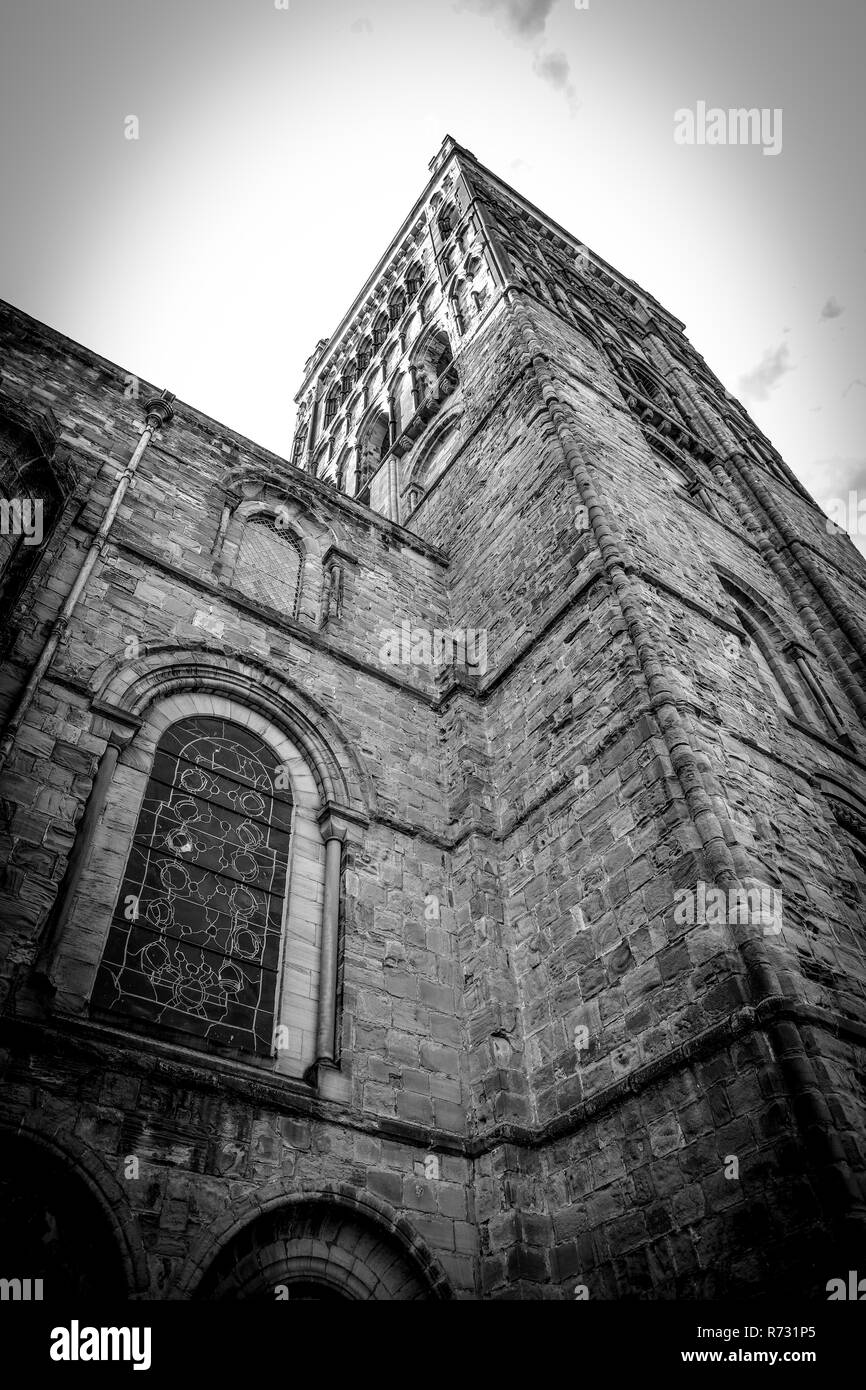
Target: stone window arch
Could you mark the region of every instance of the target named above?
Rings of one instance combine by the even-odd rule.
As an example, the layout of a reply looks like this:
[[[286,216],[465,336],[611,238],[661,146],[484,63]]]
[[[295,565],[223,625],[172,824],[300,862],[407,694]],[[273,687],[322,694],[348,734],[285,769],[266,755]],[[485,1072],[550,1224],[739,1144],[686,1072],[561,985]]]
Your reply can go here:
[[[740,609],[738,616],[749,634],[750,640],[748,650],[757,667],[759,676],[765,686],[769,688],[777,705],[788,715],[796,714],[789,691],[782,682],[778,668],[778,659],[774,656],[773,661],[765,648],[765,639],[756,623],[750,622],[746,614]]]
[[[458,330],[461,335],[465,334],[469,326],[472,316],[472,305],[469,286],[466,280],[461,277],[455,283],[451,292],[451,303]]]
[[[425,324],[429,322],[433,313],[434,305],[437,291],[435,286],[431,286],[422,296],[419,300],[418,305],[418,313],[422,323]]]
[[[413,389],[414,378],[411,373],[400,371],[392,380],[389,391],[389,395],[393,425],[393,432],[396,439],[408,422],[414,412]]]
[[[326,399],[324,423],[327,426],[332,423],[338,412],[340,401],[340,388],[336,383],[329,393]]]
[[[453,459],[459,446],[461,415],[459,411],[452,411],[439,419],[424,436],[419,446],[417,460],[408,487],[408,508],[413,510],[441,476]]]
[[[356,359],[357,375],[366,370],[370,363],[372,355],[372,345],[369,337],[365,337],[360,343],[357,350]]]
[[[374,350],[382,347],[386,340],[390,330],[390,326],[388,316],[382,311],[374,322],[373,333],[373,342]]]
[[[293,805],[288,777],[263,737],[226,718],[197,714],[170,724],[159,740],[132,839],[120,892],[92,994],[92,1011],[118,1012],[202,1042],[267,1056],[272,1055]]]
[[[452,204],[447,204],[442,207],[437,216],[437,226],[441,240],[444,241],[451,235],[455,225],[455,216]]]
[[[292,455],[292,461],[296,466],[300,466],[304,454],[308,433],[308,426],[305,424],[298,428],[295,437]]]
[[[409,301],[414,300],[420,291],[423,281],[423,274],[421,266],[419,262],[414,262],[408,269],[406,277],[406,288]]]
[[[81,873],[66,897],[44,965],[54,988],[54,1009],[170,1040],[173,1033],[205,1051],[235,1052],[275,1072],[315,1081],[320,1066],[338,1067],[341,845],[358,839],[358,812],[349,821],[334,807],[360,807],[357,778],[329,720],[274,683],[258,688],[253,669],[174,652],[170,666],[162,667],[159,658],[145,658],[141,670],[118,669],[108,688],[138,715],[112,735],[99,815],[87,837]],[[136,960],[147,942],[122,953],[130,922],[140,921],[149,903],[168,896],[160,874],[153,875],[154,895],[142,890],[141,853],[160,835],[156,855],[164,863],[222,871],[228,893],[188,892],[189,905],[179,919],[187,946],[214,953],[233,935],[238,938],[223,954],[227,967],[194,972],[186,1002],[194,1018],[167,1017],[165,999],[144,996],[119,975],[125,958]],[[263,937],[265,921],[270,932],[268,967],[274,967],[272,1036],[266,1048],[270,994],[263,995],[255,1030],[241,1019],[209,1016],[226,1005],[218,998],[208,1006],[201,997],[221,977],[233,987],[240,977],[231,969],[235,955],[242,973],[255,948],[250,933]],[[242,882],[244,864],[231,866],[233,852],[264,854],[263,844],[272,851],[273,889],[269,915],[255,914],[242,896],[227,924],[212,914]],[[164,991],[177,987],[177,948],[174,942],[142,961]],[[186,849],[186,833],[194,842],[212,832],[211,818],[229,824],[218,853],[194,844],[197,859]],[[168,931],[164,906],[150,916],[151,940]],[[188,788],[173,774],[173,759],[201,777]],[[201,737],[204,756],[176,757]],[[269,842],[255,827],[276,826],[281,834]],[[238,799],[251,791],[266,804],[239,804]],[[180,877],[172,889],[175,905],[188,880]],[[333,1095],[347,1082],[335,1074],[329,1084]],[[243,988],[221,991],[243,1004]],[[137,919],[130,897],[143,905]],[[239,775],[245,759],[248,777]]]
[[[362,429],[358,442],[355,495],[360,496],[368,487],[370,481],[390,448],[391,438],[391,424],[388,414],[381,408],[373,414]]]
[[[811,691],[802,679],[802,672],[793,669],[784,650],[785,644],[762,611],[743,594],[726,583],[724,588],[734,600],[736,616],[748,635],[747,651],[754,661],[762,685],[770,694],[774,704],[785,714],[799,719],[814,726],[817,721],[816,708]]]
[[[343,401],[350,395],[356,383],[357,377],[357,368],[354,361],[349,361],[344,367],[341,379],[341,394]]]
[[[341,453],[338,460],[336,472],[335,484],[338,490],[344,492],[346,489],[348,474],[351,461],[352,451],[350,447],[346,446]]]
[[[389,300],[388,308],[390,323],[392,327],[396,326],[402,318],[407,306],[407,302],[405,293],[402,288],[398,288],[392,294]]]
[[[242,534],[233,576],[234,586],[251,598],[292,618],[298,614],[304,559],[303,547],[287,526],[285,515],[278,510],[276,514],[261,513],[248,519]]]
[[[437,328],[425,334],[417,343],[410,362],[416,397],[416,408],[420,406],[425,400],[434,395],[450,368],[456,376],[450,339],[444,328]]]

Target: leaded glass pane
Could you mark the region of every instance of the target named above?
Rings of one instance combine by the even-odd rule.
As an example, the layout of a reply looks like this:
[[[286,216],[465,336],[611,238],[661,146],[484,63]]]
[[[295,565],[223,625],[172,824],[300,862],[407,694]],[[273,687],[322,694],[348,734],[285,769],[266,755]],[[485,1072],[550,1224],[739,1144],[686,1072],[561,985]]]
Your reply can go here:
[[[234,577],[235,586],[250,597],[292,618],[296,614],[301,574],[301,553],[294,541],[279,527],[274,519],[262,517],[250,521],[245,528],[238,554]]]
[[[184,720],[167,729],[158,745],[93,996],[94,1005],[225,1045],[267,1055],[271,1052],[283,907],[288,863],[292,802],[273,752],[257,736],[226,720],[201,716]]]

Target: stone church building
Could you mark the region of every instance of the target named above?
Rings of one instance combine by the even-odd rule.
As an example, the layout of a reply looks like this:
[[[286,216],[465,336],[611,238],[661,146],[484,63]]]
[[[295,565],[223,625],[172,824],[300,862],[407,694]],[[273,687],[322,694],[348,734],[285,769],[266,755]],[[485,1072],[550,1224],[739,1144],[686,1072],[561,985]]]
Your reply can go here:
[[[447,137],[430,166],[430,180],[339,325],[306,362],[290,463],[5,304],[0,313],[0,556],[3,609],[0,999],[0,1277],[42,1279],[45,1300],[108,1296],[136,1299],[720,1299],[769,1293],[824,1298],[827,1281],[863,1264],[866,999],[866,567],[661,306]]]

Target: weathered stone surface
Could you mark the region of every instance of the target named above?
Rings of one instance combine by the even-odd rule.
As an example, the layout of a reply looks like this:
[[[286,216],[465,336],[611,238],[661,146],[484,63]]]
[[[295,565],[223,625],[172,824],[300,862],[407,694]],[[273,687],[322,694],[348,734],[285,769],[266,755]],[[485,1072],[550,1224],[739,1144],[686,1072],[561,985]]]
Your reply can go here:
[[[866,990],[866,751],[862,724],[864,563],[823,517],[660,305],[600,262],[575,267],[575,244],[458,149],[444,147],[418,216],[341,332],[307,364],[295,463],[288,464],[182,403],[149,444],[100,558],[12,742],[2,787],[4,1078],[0,1117],[41,1182],[82,1171],[116,1219],[118,1278],[156,1298],[261,1293],[264,1250],[291,1276],[295,1254],[353,1297],[570,1298],[581,1283],[593,1297],[722,1297],[785,1288],[812,1296],[845,1264],[864,1169],[862,1067]],[[199,1040],[131,1011],[96,1006],[93,987],[161,730],[192,712],[234,720],[281,751],[296,803],[278,1004],[284,1035],[271,1056]],[[145,424],[146,384],[129,400],[125,372],[4,305],[0,432],[4,466],[25,447],[11,399],[52,412],[77,474],[17,603],[14,641],[0,686],[3,713],[13,712]],[[280,517],[302,553],[299,588],[282,606],[243,578],[243,539],[261,512]],[[342,836],[334,1058],[320,1054],[327,823]],[[417,261],[422,282],[328,419],[325,405],[391,290]],[[780,921],[682,917],[703,891],[766,885],[781,896]],[[436,665],[423,641],[403,644],[403,624],[415,635],[457,631],[483,638],[483,658]],[[391,449],[365,477],[378,410],[389,412]]]

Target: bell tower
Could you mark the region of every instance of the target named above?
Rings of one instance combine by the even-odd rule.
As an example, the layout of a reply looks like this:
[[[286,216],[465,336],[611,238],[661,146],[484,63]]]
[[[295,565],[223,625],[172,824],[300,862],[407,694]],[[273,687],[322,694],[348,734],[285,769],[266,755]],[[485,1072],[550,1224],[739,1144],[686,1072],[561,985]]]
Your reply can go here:
[[[773,447],[686,339],[683,323],[447,137],[431,165],[428,185],[335,333],[310,361],[301,392],[296,458],[305,469],[447,553],[452,646],[436,670],[442,784],[448,808],[450,890],[457,913],[484,1296],[622,1297],[637,1292],[711,1298],[772,1287],[820,1291],[861,1231],[863,1100],[858,1087],[866,964],[866,766],[862,557],[830,524]],[[395,611],[394,628],[420,618]]]

